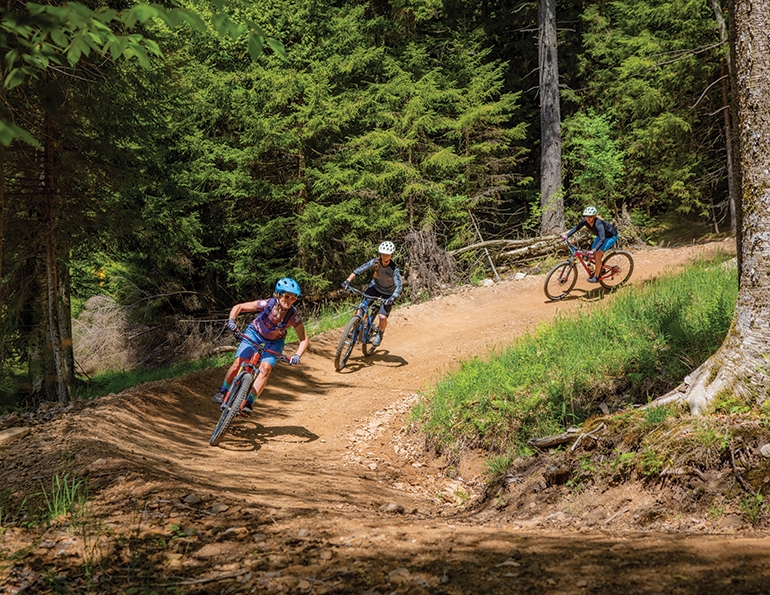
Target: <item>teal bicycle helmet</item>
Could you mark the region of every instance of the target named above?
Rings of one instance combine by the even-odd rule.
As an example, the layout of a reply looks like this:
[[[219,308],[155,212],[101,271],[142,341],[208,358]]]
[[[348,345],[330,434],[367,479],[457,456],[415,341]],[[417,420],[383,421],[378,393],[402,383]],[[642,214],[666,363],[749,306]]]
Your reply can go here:
[[[281,278],[276,284],[275,289],[275,293],[281,294],[286,293],[290,293],[295,295],[298,297],[300,296],[301,292],[299,284],[293,279],[289,278]]]
[[[598,212],[595,206],[586,206],[583,212],[583,216],[596,216]]]

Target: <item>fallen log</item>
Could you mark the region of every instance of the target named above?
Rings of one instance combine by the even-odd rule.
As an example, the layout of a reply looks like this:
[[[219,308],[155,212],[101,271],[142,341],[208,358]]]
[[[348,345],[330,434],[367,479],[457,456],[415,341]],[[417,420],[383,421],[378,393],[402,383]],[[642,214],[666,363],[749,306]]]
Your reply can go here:
[[[545,236],[534,238],[514,240],[507,240],[503,239],[497,240],[488,240],[446,252],[452,256],[457,256],[466,252],[487,248],[496,247],[501,249],[512,248],[522,248],[531,246],[535,244],[544,243],[555,243],[560,241],[560,236],[554,235],[550,236]]]

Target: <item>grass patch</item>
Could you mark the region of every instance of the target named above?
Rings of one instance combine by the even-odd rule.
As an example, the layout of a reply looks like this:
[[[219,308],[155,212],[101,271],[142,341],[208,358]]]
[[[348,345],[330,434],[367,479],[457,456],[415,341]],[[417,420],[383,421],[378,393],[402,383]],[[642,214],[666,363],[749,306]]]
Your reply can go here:
[[[233,353],[227,353],[193,361],[181,361],[172,366],[121,371],[107,371],[96,375],[87,382],[80,381],[76,386],[73,393],[74,399],[89,399],[113,393],[117,393],[141,383],[180,377],[188,374],[213,368],[229,365],[233,359]],[[344,327],[360,300],[349,300],[344,302],[337,302],[319,305],[310,316],[305,317],[304,324],[308,336],[312,337],[328,330]],[[290,328],[287,334],[286,344],[298,342],[298,337],[294,329]]]
[[[482,447],[493,453],[526,453],[528,438],[558,433],[597,414],[602,401],[615,410],[634,403],[641,404],[676,387],[684,376],[717,350],[729,329],[737,295],[737,277],[734,267],[717,266],[727,258],[723,257],[709,262],[699,262],[679,275],[669,275],[612,296],[602,307],[554,320],[510,346],[483,359],[479,357],[464,361],[458,371],[443,377],[411,414],[440,452],[455,453],[465,447]],[[653,410],[640,419],[645,426],[664,423],[669,412]],[[662,464],[652,451],[642,457],[644,469],[650,474]]]
[[[143,382],[148,382],[178,377],[215,367],[227,365],[232,361],[232,354],[223,354],[194,361],[183,361],[171,366],[159,368],[137,369],[122,371],[107,371],[94,376],[89,382],[79,382],[73,392],[73,398],[78,399],[89,399],[113,393],[117,393]]]
[[[74,516],[85,512],[87,499],[87,490],[84,483],[71,478],[66,473],[61,476],[57,474],[52,477],[50,493],[43,485],[41,493],[45,502],[45,511],[44,520],[48,522],[54,521],[68,515]]]

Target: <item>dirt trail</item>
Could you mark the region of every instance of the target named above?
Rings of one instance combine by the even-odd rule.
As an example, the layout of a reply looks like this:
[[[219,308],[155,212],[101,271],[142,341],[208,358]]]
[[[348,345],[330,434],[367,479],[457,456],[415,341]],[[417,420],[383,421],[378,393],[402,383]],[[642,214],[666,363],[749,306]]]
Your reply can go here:
[[[602,525],[603,533],[576,517],[526,525],[489,513],[470,515],[461,510],[478,496],[483,465],[471,456],[459,467],[460,478],[445,478],[441,461],[427,459],[415,437],[403,431],[404,416],[418,391],[466,357],[506,343],[556,314],[593,306],[602,291],[581,279],[570,299],[555,304],[544,299],[541,274],[479,288],[467,288],[433,302],[395,309],[381,350],[365,360],[357,348],[343,372],[335,373],[332,362],[339,330],[315,337],[300,367],[278,366],[250,421],[238,420],[217,449],[207,443],[219,412],[209,399],[220,384],[225,369],[210,370],[178,380],[146,384],[55,416],[10,448],[4,446],[1,483],[20,490],[63,470],[87,479],[99,528],[79,536],[56,525],[45,533],[13,529],[2,534],[0,549],[5,557],[17,553],[15,562],[0,566],[0,581],[8,594],[45,585],[45,568],[54,567],[73,584],[101,593],[120,593],[137,586],[201,593],[684,593],[770,593],[770,539],[742,528],[716,527],[710,534],[612,533],[613,524]],[[718,250],[731,251],[731,241],[635,252],[634,284]],[[18,557],[19,548],[32,545],[26,555]]]

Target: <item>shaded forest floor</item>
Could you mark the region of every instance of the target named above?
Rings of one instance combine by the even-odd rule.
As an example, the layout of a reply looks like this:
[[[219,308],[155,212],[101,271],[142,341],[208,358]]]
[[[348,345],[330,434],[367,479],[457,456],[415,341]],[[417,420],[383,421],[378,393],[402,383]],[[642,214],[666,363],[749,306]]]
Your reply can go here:
[[[541,274],[484,287],[465,288],[428,303],[395,309],[381,350],[365,360],[358,350],[340,374],[332,364],[339,330],[315,338],[300,367],[277,367],[250,420],[238,420],[217,449],[207,444],[219,412],[209,399],[221,382],[225,368],[196,373],[181,379],[149,383],[87,403],[3,419],[1,428],[31,426],[31,433],[1,447],[3,463],[0,479],[6,510],[24,506],[30,520],[46,505],[40,490],[65,475],[88,490],[87,514],[64,516],[48,525],[7,527],[0,537],[0,593],[243,593],[458,594],[475,593],[612,594],[766,593],[770,584],[770,542],[764,525],[751,526],[738,511],[698,502],[696,495],[725,479],[718,470],[701,485],[671,482],[594,485],[578,491],[547,481],[553,460],[546,455],[531,458],[492,493],[484,483],[484,452],[467,452],[457,468],[426,451],[419,435],[408,430],[405,420],[418,392],[463,359],[507,342],[558,314],[596,306],[602,291],[581,279],[571,299],[551,304],[543,296]],[[718,250],[732,251],[732,241],[635,252],[634,284]]]

